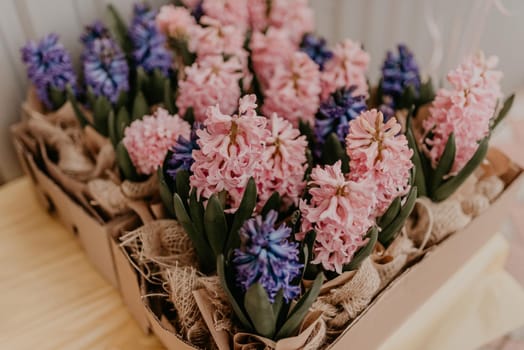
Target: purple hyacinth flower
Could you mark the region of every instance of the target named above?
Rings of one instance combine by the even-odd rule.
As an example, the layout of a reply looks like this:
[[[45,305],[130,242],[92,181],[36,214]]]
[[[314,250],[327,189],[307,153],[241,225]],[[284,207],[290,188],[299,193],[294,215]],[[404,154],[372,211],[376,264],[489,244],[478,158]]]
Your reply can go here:
[[[21,48],[22,60],[26,66],[28,78],[34,86],[39,98],[47,108],[59,107],[53,105],[49,95],[49,90],[52,88],[62,92],[69,86],[75,90],[76,88],[76,77],[74,73],[70,54],[66,51],[64,47],[59,41],[59,37],[55,34],[49,34],[43,38],[40,42],[30,41],[23,47]]]
[[[382,78],[381,87],[383,96],[390,96],[392,100],[391,108],[395,105],[398,98],[401,97],[405,89],[410,86],[414,88],[415,92],[418,93],[420,89],[421,82],[419,68],[411,51],[403,43],[398,46],[398,55],[396,55],[390,51],[388,51],[382,67]]]
[[[191,13],[194,18],[195,18],[197,22],[201,20],[199,19],[204,15],[203,2],[205,1],[201,0],[196,5],[192,10]]]
[[[136,66],[142,67],[145,71],[149,73],[157,69],[167,76],[172,64],[172,57],[171,53],[166,47],[166,38],[163,34],[159,32],[156,26],[155,19],[157,11],[151,9],[145,4],[137,3],[134,7],[134,14],[129,31],[129,35],[133,44],[133,50],[132,55]]]
[[[325,101],[321,103],[315,122],[315,126],[314,130],[317,146],[314,153],[319,157],[321,155],[323,146],[328,136],[334,132],[342,144],[345,145],[345,139],[349,131],[349,122],[354,119],[362,112],[367,109],[366,101],[366,97],[362,95],[353,96],[353,93],[356,89],[355,85],[348,88],[342,88],[336,91]]]
[[[81,36],[80,40],[85,46],[89,46],[91,44],[97,39],[106,38],[110,38],[111,36],[109,29],[100,21],[96,20],[93,24],[86,26],[84,31]]]
[[[295,278],[300,276],[303,265],[299,261],[299,254],[298,243],[288,241],[291,234],[291,228],[283,224],[275,228],[278,215],[277,211],[270,211],[264,218],[260,215],[246,221],[240,231],[242,242],[241,248],[234,251],[233,263],[236,271],[236,282],[244,293],[251,285],[258,282],[263,286],[269,297],[270,302],[274,302],[275,296],[282,289],[284,298],[288,302],[300,295],[300,285],[291,284]]]
[[[87,87],[89,87],[95,96],[105,96],[111,103],[116,103],[121,93],[129,91],[129,68],[124,54],[122,50],[112,38],[97,38],[87,45],[82,55],[84,76]]]
[[[333,52],[328,48],[325,38],[317,37],[312,34],[306,34],[303,38],[300,47],[301,51],[305,52],[319,67],[320,70],[323,70],[325,62],[329,61],[333,56]]]
[[[177,173],[182,170],[190,170],[191,166],[194,162],[192,154],[193,150],[198,150],[200,148],[197,142],[198,137],[195,132],[201,127],[196,123],[192,130],[191,135],[189,140],[182,136],[179,137],[176,143],[172,148],[170,157],[167,162],[165,171],[175,182]]]

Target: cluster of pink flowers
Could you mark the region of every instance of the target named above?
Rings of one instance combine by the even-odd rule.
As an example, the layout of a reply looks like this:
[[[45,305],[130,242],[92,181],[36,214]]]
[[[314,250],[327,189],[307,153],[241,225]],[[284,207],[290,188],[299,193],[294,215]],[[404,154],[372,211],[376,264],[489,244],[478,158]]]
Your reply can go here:
[[[191,186],[197,189],[197,195],[208,199],[212,194],[224,191],[228,192],[228,204],[232,212],[239,206],[245,188],[251,176],[256,180],[259,197],[259,209],[276,190],[287,203],[297,203],[304,187],[304,175],[306,168],[306,151],[307,143],[304,137],[286,121],[274,114],[269,119],[256,113],[256,95],[246,95],[239,100],[239,114],[231,115],[222,113],[218,105],[208,109],[203,130],[197,130],[199,150],[193,151],[194,162],[191,168],[193,174],[190,178]]]
[[[355,95],[361,95],[368,96],[368,87],[366,78],[366,74],[368,69],[370,58],[369,54],[362,49],[362,44],[347,39],[342,42],[337,44],[334,49],[334,55],[332,59],[327,62],[321,76],[322,92],[322,100],[324,100],[337,89],[344,87],[356,86]]]
[[[265,93],[265,97],[263,109],[265,115],[270,115],[273,113],[283,116],[293,124],[293,126],[298,127],[300,119],[314,126],[314,120],[320,104],[320,74],[318,66],[304,53],[296,51],[286,65],[281,65],[277,67]]]
[[[240,97],[240,89],[238,83],[242,76],[242,63],[235,57],[231,57],[226,62],[221,55],[214,55],[205,57],[192,65],[185,68],[186,79],[179,81],[179,94],[176,101],[180,114],[184,115],[188,108],[192,107],[196,121],[203,121],[206,117],[207,108],[220,102],[221,109],[224,113],[231,114],[236,110],[237,102]]]
[[[202,3],[202,8],[206,16],[210,16],[219,21],[223,25],[231,25],[244,31],[248,28],[250,20],[249,19],[249,15],[248,6],[251,0],[204,0]]]
[[[130,126],[125,129],[123,143],[135,167],[140,174],[149,175],[156,171],[163,162],[167,152],[172,145],[177,141],[180,135],[187,139],[190,137],[191,128],[189,124],[177,115],[172,116],[164,109],[158,108],[154,115],[150,116],[146,115],[140,120],[133,121]]]
[[[160,32],[166,35],[166,36],[181,40],[190,40],[194,35],[197,28],[197,23],[187,8],[170,5],[166,5],[161,7],[156,19],[156,25]]]
[[[491,118],[494,114],[497,102],[501,95],[500,80],[503,74],[495,69],[498,61],[496,57],[487,58],[481,53],[474,56],[467,57],[456,69],[448,73],[447,79],[451,86],[451,89],[440,89],[430,108],[430,115],[423,123],[425,132],[423,142],[425,146],[425,150],[432,162],[433,168],[437,165],[444,150],[450,134],[454,132],[456,149],[455,160],[449,175],[457,174],[471,158],[478,148],[478,142],[489,134]]]
[[[413,152],[409,147],[405,135],[401,133],[401,126],[393,116],[385,123],[383,114],[379,111],[373,109],[364,112],[358,117],[350,122],[349,134],[346,139],[346,150],[350,160],[350,177],[355,180],[370,176],[376,187],[375,191],[377,199],[375,216],[382,216],[395,198],[405,195],[409,190],[410,171],[413,166],[411,159]]]
[[[341,273],[344,265],[348,264],[352,259],[356,251],[368,242],[364,237],[367,232],[374,224],[374,208],[375,204],[374,185],[370,178],[366,178],[356,181],[348,179],[341,171],[341,161],[337,161],[334,165],[322,167],[318,166],[312,170],[311,179],[308,185],[313,187],[309,190],[312,199],[308,202],[300,200],[300,209],[302,213],[302,233],[298,235],[296,239],[303,239],[305,233],[312,229],[316,230],[316,239],[314,247],[315,258],[311,263],[322,264],[324,269]]]

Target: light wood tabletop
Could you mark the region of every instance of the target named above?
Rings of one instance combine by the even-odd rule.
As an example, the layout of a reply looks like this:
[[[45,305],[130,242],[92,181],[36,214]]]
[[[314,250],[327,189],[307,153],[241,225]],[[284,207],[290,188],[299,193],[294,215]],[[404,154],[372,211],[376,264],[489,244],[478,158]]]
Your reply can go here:
[[[126,310],[118,294],[91,266],[74,237],[67,232],[58,221],[45,212],[38,204],[28,178],[21,178],[0,188],[0,349],[107,349],[146,350],[163,348],[154,336],[143,335]],[[422,344],[427,349],[469,349],[504,333],[524,323],[524,313],[515,311],[524,309],[524,290],[501,268],[507,252],[505,240],[499,235],[491,241],[467,264],[451,280],[390,338],[383,349],[419,349]]]

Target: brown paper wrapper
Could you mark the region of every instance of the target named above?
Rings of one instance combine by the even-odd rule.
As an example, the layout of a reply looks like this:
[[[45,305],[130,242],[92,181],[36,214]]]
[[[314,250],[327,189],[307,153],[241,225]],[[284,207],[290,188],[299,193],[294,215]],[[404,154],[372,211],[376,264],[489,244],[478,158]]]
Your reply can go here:
[[[409,261],[412,256],[418,251],[414,246],[412,242],[403,231],[385,250],[377,244],[378,248],[372,254],[371,259],[379,275],[380,281],[380,290],[388,284],[399,274]]]

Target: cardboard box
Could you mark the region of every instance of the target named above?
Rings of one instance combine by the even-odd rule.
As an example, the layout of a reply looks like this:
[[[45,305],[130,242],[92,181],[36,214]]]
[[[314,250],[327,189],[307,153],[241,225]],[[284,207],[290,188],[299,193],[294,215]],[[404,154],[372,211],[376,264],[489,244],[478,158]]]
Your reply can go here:
[[[504,191],[490,206],[485,212],[471,222],[462,230],[453,234],[437,245],[431,248],[420,261],[407,269],[379,294],[374,299],[370,305],[353,321],[335,343],[330,346],[329,350],[364,349],[377,349],[413,314],[473,256],[491,237],[495,235],[503,222],[509,215],[507,210],[515,199],[518,189],[524,182],[524,174],[518,169],[514,169],[511,181]],[[197,349],[186,343],[157,315],[146,305],[144,305],[150,324],[151,329],[168,349]]]
[[[12,126],[11,131],[16,152],[25,173],[31,178],[38,200],[46,211],[54,215],[63,223],[67,230],[77,237],[92,264],[113,287],[119,288],[117,275],[111,247],[112,236],[123,225],[132,219],[131,215],[125,215],[105,223],[100,217],[95,217],[92,212],[88,212],[85,207],[90,205],[86,200],[83,206],[62,189],[44,169],[41,160],[36,157],[38,153],[37,142],[23,133],[23,123]]]

